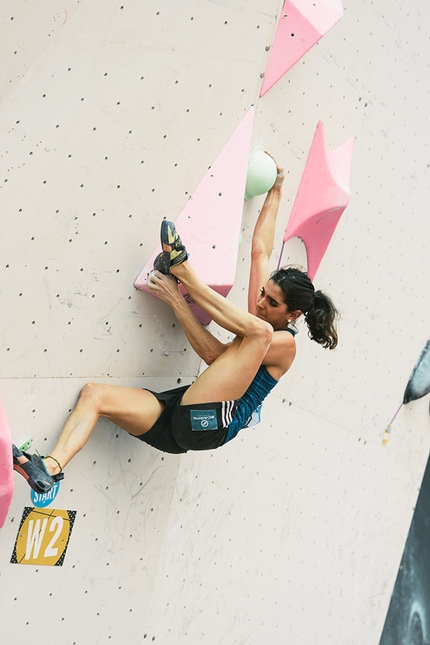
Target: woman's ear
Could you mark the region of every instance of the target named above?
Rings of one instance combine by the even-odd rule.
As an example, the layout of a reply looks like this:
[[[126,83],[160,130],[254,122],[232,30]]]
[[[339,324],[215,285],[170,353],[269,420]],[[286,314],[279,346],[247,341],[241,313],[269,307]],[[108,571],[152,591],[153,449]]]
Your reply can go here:
[[[302,311],[300,310],[296,310],[292,312],[288,312],[287,317],[287,318],[289,322],[293,322],[299,318],[302,314]]]

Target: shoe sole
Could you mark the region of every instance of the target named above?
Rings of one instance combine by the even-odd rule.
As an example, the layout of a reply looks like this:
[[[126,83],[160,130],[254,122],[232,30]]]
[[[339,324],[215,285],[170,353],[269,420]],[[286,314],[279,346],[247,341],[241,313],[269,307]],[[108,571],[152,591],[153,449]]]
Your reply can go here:
[[[180,257],[183,251],[175,251],[173,246],[177,237],[179,236],[173,223],[167,220],[163,220],[161,224],[160,238],[161,242],[162,252],[157,258],[154,267],[162,273],[166,274],[170,274],[171,267],[184,261],[188,257],[185,250],[185,258],[175,263],[176,258]],[[173,253],[177,253],[176,257],[172,259],[171,254]]]

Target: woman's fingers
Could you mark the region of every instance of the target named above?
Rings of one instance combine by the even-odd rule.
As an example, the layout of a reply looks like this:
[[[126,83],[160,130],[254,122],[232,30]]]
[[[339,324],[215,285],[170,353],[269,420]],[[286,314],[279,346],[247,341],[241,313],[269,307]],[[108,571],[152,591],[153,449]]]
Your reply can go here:
[[[270,151],[265,150],[265,153],[270,157],[271,157],[274,162],[276,166],[277,172],[277,176],[275,182],[275,184],[279,185],[283,182],[285,177],[284,168],[279,165],[276,160],[272,153],[268,152]]]
[[[165,275],[158,271],[155,271],[149,274],[148,282],[148,286],[151,292],[152,292],[167,302],[178,295],[178,285],[175,279],[172,277]]]

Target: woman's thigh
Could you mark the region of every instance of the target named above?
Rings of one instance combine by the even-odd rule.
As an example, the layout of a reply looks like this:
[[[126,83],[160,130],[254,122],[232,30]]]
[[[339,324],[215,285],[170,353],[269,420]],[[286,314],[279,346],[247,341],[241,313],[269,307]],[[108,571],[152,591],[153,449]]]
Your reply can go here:
[[[159,418],[165,407],[164,403],[156,398],[151,392],[137,388],[130,388],[119,386],[95,384],[95,397],[97,402],[98,414],[107,418],[120,427],[129,433],[135,436],[141,435],[149,430]]]
[[[236,338],[232,345],[211,364],[197,379],[189,388],[183,397],[182,404],[187,405],[198,403],[207,403],[215,401],[230,401],[240,399],[248,388],[259,368],[267,351],[270,341],[266,341],[262,338]]]

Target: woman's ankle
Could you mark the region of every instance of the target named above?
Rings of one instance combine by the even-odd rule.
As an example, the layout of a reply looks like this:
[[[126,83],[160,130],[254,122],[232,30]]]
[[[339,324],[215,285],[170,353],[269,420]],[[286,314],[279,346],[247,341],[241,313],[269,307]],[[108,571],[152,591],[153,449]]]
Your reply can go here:
[[[59,463],[57,459],[50,455],[44,457],[44,464],[48,474],[53,475],[61,473],[63,469],[62,468],[61,464]]]
[[[181,274],[183,277],[185,273],[186,274],[188,266],[188,262],[189,261],[185,260],[184,261],[176,265],[171,266],[170,269],[170,273],[179,279],[180,279]]]

